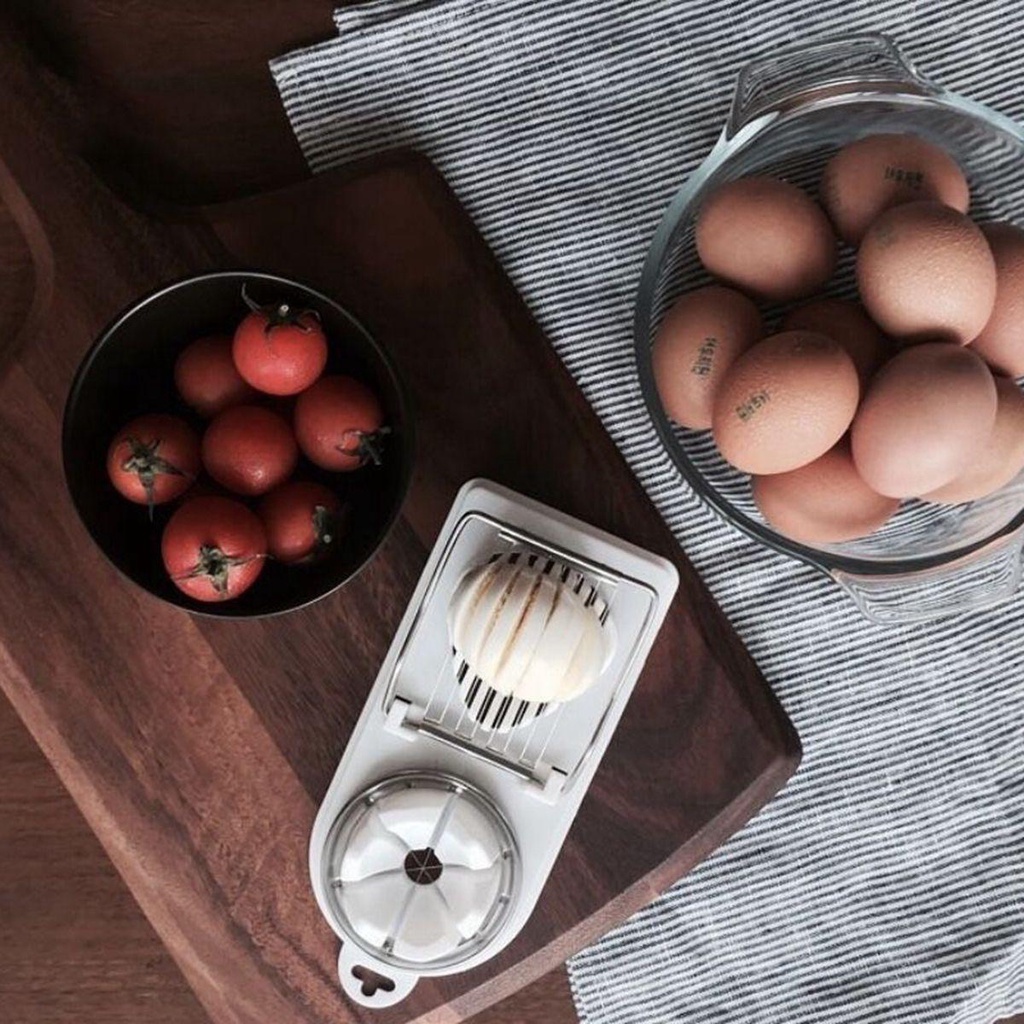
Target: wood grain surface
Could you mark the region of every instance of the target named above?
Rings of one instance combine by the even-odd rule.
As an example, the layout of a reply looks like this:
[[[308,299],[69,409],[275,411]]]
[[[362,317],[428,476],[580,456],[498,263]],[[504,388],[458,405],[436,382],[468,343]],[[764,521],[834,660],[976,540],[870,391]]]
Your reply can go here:
[[[160,940],[145,919],[101,847],[7,701],[0,697],[0,769],[4,781],[0,789],[0,921],[0,1017],[8,1024],[136,1024],[207,1024],[208,1018]]]
[[[0,845],[0,917],[6,926],[0,934],[0,999],[6,1024],[139,1024],[209,1024],[209,1020],[78,811],[6,700],[0,698]],[[558,968],[471,1019],[471,1024],[577,1024],[565,969]],[[1024,1015],[1001,1023],[1024,1024]],[[0,259],[0,273],[10,264]]]
[[[0,696],[0,849],[0,1000],[6,1024],[209,1024],[209,1019],[63,787],[7,701]],[[573,1024],[577,1021],[565,970],[561,967],[471,1019],[473,1024]]]
[[[758,673],[492,258],[432,168],[418,157],[401,155],[205,213],[220,239],[198,220],[173,224],[141,215],[101,183],[82,154],[90,150],[90,122],[59,88],[54,94],[12,33],[0,38],[0,195],[33,257],[34,292],[19,324],[11,322],[0,392],[0,682],[213,1019],[221,1021],[458,1021],[535,979],[649,900],[741,825],[787,778],[799,759],[796,738]],[[304,862],[311,819],[456,487],[474,474],[490,476],[676,560],[682,575],[679,596],[538,908],[522,935],[496,959],[468,974],[422,982],[411,998],[390,1012],[368,1015],[342,1003],[334,976],[335,941],[313,905]],[[224,244],[239,258],[306,277],[354,307],[396,357],[417,409],[421,457],[404,516],[371,566],[343,592],[300,614],[257,622],[205,622],[164,606],[127,586],[92,547],[63,494],[58,454],[59,414],[76,364],[105,321],[132,298],[169,278],[225,263]]]
[[[249,194],[296,180],[308,173],[266,65],[269,58],[334,35],[331,0],[41,0],[6,0],[0,7],[0,17],[16,26],[37,67],[52,77],[78,112],[83,147],[92,162],[139,203],[191,205]]]

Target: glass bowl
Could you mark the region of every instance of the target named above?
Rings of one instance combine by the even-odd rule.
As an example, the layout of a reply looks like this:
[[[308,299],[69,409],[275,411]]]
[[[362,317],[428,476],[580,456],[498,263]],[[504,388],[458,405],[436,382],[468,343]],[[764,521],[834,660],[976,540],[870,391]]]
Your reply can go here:
[[[658,397],[652,370],[651,345],[666,310],[681,293],[711,281],[697,258],[694,242],[694,218],[704,198],[722,183],[753,174],[770,174],[794,182],[815,194],[824,164],[843,144],[881,132],[912,133],[930,140],[948,151],[965,171],[971,188],[971,216],[978,220],[1009,220],[1024,224],[1024,133],[1016,123],[978,104],[948,92],[919,74],[887,37],[872,33],[825,41],[755,61],[740,72],[728,120],[713,150],[673,199],[653,239],[642,274],[635,320],[635,346],[641,388],[657,431],[680,472],[698,494],[730,522],[769,547],[810,564],[840,583],[867,616],[879,622],[919,621],[990,606],[1009,600],[1018,587],[1024,538],[1024,474],[987,498],[953,507],[907,501],[889,523],[869,537],[816,548],[790,540],[767,525],[753,501],[749,477],[728,465],[719,455],[709,432],[683,429],[671,423]],[[854,298],[853,251],[844,247],[828,294]],[[769,329],[780,318],[783,307],[764,308]]]

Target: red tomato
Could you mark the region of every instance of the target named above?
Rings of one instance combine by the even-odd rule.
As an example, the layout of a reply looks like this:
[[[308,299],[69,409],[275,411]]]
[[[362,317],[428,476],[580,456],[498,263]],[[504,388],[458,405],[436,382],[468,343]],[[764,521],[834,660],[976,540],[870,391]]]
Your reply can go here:
[[[174,584],[183,592],[199,601],[212,602],[236,597],[251,587],[262,571],[266,556],[266,535],[259,518],[239,501],[220,497],[201,497],[189,500],[174,512],[164,529],[161,548],[164,566]]]
[[[259,513],[267,534],[269,554],[282,563],[294,563],[314,560],[325,555],[337,545],[342,527],[342,503],[335,493],[320,484],[306,481],[291,481],[271,492],[260,502]]]
[[[164,414],[149,414],[135,419],[121,429],[111,442],[107,455],[107,471],[112,484],[123,496],[136,503],[148,505],[151,519],[153,506],[172,500],[187,491],[200,469],[200,447],[198,437],[181,418]]]
[[[241,377],[258,390],[275,395],[294,395],[308,388],[322,373],[328,357],[327,342],[316,311],[295,309],[286,303],[262,308],[251,301],[243,288],[243,297],[252,311],[239,325],[234,335],[232,349],[233,360]]]
[[[294,418],[295,432],[300,448],[312,462],[325,469],[339,471],[352,471],[370,461],[381,464],[381,440],[391,429],[383,425],[383,412],[376,395],[364,384],[348,376],[332,376],[321,379],[298,398]]]
[[[202,439],[202,461],[212,478],[230,491],[250,496],[264,494],[285,481],[294,470],[298,457],[296,441],[286,420],[270,410],[256,406],[236,406],[221,413],[209,425]]]
[[[223,335],[215,335],[196,339],[180,353],[174,368],[174,380],[179,394],[201,417],[210,418],[227,408],[254,399],[257,393],[241,377],[232,359],[232,337]]]

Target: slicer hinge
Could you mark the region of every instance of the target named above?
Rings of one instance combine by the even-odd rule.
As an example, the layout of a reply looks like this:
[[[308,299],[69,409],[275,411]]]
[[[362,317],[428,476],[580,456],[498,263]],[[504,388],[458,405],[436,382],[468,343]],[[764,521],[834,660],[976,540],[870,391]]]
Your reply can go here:
[[[528,791],[535,797],[542,802],[549,805],[554,805],[561,795],[568,777],[567,773],[558,768],[551,766],[543,780],[535,776],[529,781],[533,784],[528,787]]]
[[[387,731],[409,742],[415,741],[417,734],[415,728],[410,726],[408,721],[411,703],[401,698],[395,697],[387,711],[384,727]]]
[[[550,805],[556,803],[562,792],[568,777],[567,773],[542,761],[530,767],[505,757],[500,752],[474,742],[472,736],[466,736],[438,725],[425,717],[422,708],[400,697],[394,697],[386,711],[384,727],[387,731],[408,741],[413,741],[419,736],[426,736],[516,775],[527,785],[528,791],[539,800]]]

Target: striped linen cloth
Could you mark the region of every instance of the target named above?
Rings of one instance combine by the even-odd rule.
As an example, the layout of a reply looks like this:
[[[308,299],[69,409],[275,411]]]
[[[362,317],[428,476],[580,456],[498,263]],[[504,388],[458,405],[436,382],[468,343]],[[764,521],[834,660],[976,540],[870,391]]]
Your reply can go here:
[[[837,588],[807,567],[763,549],[716,517],[684,484],[659,446],[644,410],[631,355],[631,318],[644,251],[669,199],[715,141],[739,66],[786,43],[858,29],[887,30],[933,79],[1023,120],[1024,9],[1001,1],[709,0],[700,3],[659,0],[454,0],[410,3],[377,1],[337,11],[338,38],[273,61],[272,71],[299,141],[314,171],[386,148],[409,144],[427,153],[451,183],[780,697],[805,742],[803,767],[784,792],[734,839],[660,899],[569,963],[579,1016],[589,1024],[674,1021],[754,1024],[888,1021],[982,1024],[1024,1009],[1024,633],[1024,599],[996,612],[901,628],[872,626]]]

